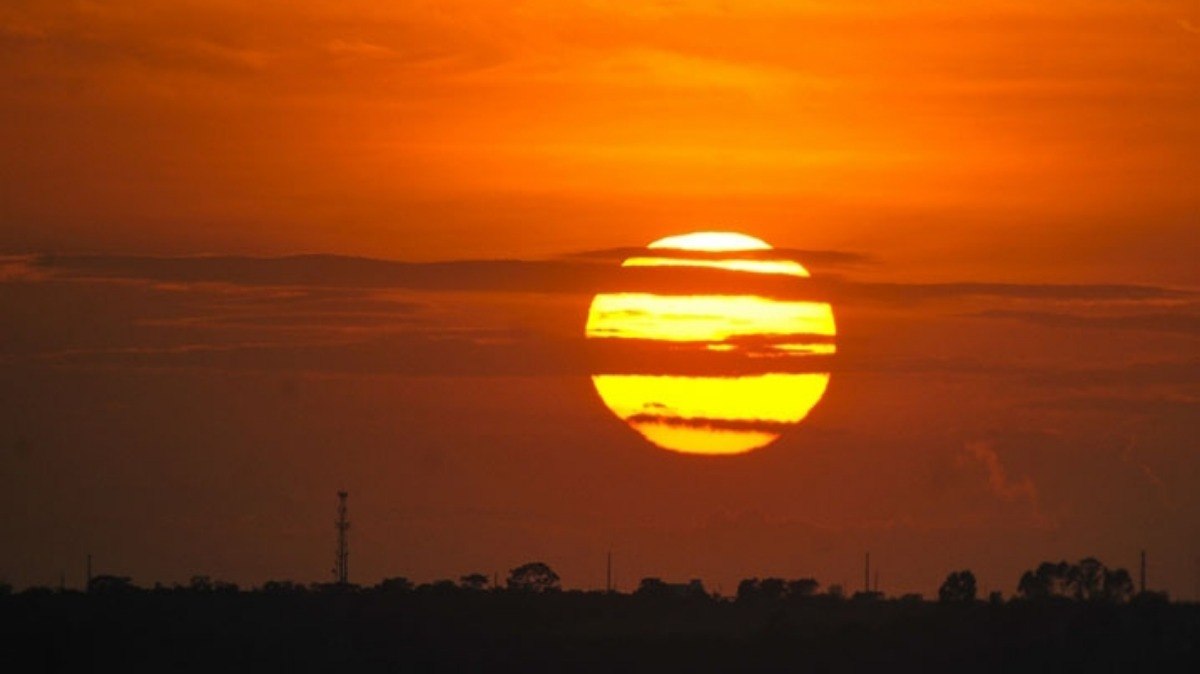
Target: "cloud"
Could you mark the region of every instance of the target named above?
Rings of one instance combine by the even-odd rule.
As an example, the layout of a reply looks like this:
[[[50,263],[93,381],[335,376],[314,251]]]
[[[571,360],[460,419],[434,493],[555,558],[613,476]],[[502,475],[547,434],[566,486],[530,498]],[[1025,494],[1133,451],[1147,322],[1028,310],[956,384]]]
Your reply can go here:
[[[866,254],[847,251],[778,248],[765,251],[743,251],[737,253],[737,257],[745,259],[773,258],[794,259],[810,269],[827,269],[858,266],[876,263],[876,259]],[[581,259],[611,262],[619,262],[633,256],[645,256],[648,249],[641,247],[619,247],[578,252],[567,255],[566,259]],[[690,259],[704,259],[712,257],[728,257],[729,253],[707,254],[701,251],[685,251],[655,250],[653,256]]]
[[[974,441],[966,443],[965,450],[966,456],[984,469],[989,491],[1004,501],[1027,503],[1031,514],[1038,526],[1045,528],[1052,528],[1056,526],[1052,518],[1046,516],[1040,509],[1038,492],[1030,476],[1023,476],[1019,479],[1012,479],[990,441]]]
[[[929,330],[972,330],[957,310],[987,302],[1071,302],[1089,310],[1105,302],[1163,307],[1186,292],[1157,286],[958,283],[926,284],[869,284],[838,277],[812,280],[707,270],[624,269],[589,254],[543,260],[475,260],[417,263],[333,256],[253,257],[10,256],[1,261],[0,305],[14,327],[0,342],[0,353],[11,362],[51,362],[78,367],[207,368],[226,370],[393,374],[400,376],[585,376],[591,373],[736,376],[769,372],[823,372],[890,377],[984,378],[1015,390],[1031,387],[1081,396],[1106,387],[1189,387],[1200,377],[1200,362],[1188,355],[1139,350],[1119,362],[1057,357],[1022,362],[1001,351],[957,348],[915,351],[875,336],[913,319],[919,303],[935,303],[933,312],[921,310],[921,322]],[[835,355],[781,354],[772,335],[740,340],[736,351],[711,350],[706,343],[669,343],[639,340],[584,340],[582,333],[589,295],[603,289],[690,293],[702,287],[725,293],[732,288],[775,296],[831,300],[848,309]],[[1042,315],[994,312],[985,318],[1037,318]],[[941,303],[949,303],[948,321],[937,322]],[[1180,393],[1155,389],[1156,396]]]
[[[325,48],[328,53],[336,57],[365,58],[389,58],[397,55],[396,50],[385,46],[364,41],[335,39],[326,44]]]
[[[531,292],[553,294],[592,294],[603,291],[638,291],[674,294],[749,292],[772,297],[901,304],[982,297],[1037,300],[1084,301],[1133,301],[1194,297],[1190,291],[1151,285],[1115,284],[1030,284],[971,282],[921,283],[866,283],[833,276],[815,279],[739,273],[713,269],[622,268],[587,260],[596,253],[584,253],[582,258],[539,260],[473,260],[430,262],[408,262],[328,255],[311,255],[263,258],[231,256],[195,257],[91,256],[54,255],[37,258],[37,267],[68,277],[124,278],[187,283],[203,282],[279,286],[385,288],[423,291]],[[826,251],[824,257],[841,263],[861,259],[854,253]]]
[[[33,256],[6,256],[0,255],[0,283],[43,281],[49,278],[46,270],[39,265]]]
[[[1064,328],[1078,328],[1102,330],[1129,330],[1196,335],[1200,335],[1200,313],[1195,313],[1196,306],[1192,305],[1170,313],[1163,312],[1107,316],[1085,316],[1074,314],[1028,311],[995,310],[971,314],[977,318],[1021,321],[1049,327]]]
[[[1154,395],[1139,397],[1123,394],[1110,395],[1081,395],[1040,398],[1023,403],[1022,407],[1035,410],[1049,409],[1088,414],[1097,414],[1109,416],[1119,414],[1144,416],[1152,418],[1167,416],[1195,416],[1200,419],[1200,398]]]

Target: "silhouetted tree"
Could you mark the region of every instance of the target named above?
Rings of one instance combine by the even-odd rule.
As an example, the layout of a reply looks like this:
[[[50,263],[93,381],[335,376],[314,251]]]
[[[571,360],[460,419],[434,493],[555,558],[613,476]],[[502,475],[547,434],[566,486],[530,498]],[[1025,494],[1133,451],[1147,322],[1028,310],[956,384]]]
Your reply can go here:
[[[791,599],[796,599],[814,596],[819,588],[819,582],[812,578],[804,578],[787,581],[786,596]]]
[[[826,592],[827,596],[833,599],[840,600],[845,598],[845,594],[842,585],[838,584],[834,584],[829,586]]]
[[[1127,569],[1109,569],[1096,558],[1089,557],[1073,565],[1063,561],[1057,563],[1043,562],[1036,570],[1024,572],[1019,582],[1018,594],[1025,599],[1040,600],[1055,598],[1067,598],[1083,601],[1118,603],[1127,601],[1133,594],[1133,583]]]
[[[737,601],[746,601],[754,599],[759,596],[759,586],[760,582],[758,578],[748,578],[740,581],[737,588],[736,595]]]
[[[542,593],[560,590],[560,578],[548,565],[542,562],[531,562],[510,570],[507,582],[508,589],[513,591]]]
[[[4,581],[0,581],[0,596],[6,596],[11,595],[13,589],[11,584]]]
[[[210,577],[205,575],[196,575],[191,577],[187,587],[188,590],[194,592],[209,592],[213,591],[214,587]]]
[[[670,585],[671,589],[676,595],[688,598],[697,599],[705,599],[709,598],[709,594],[705,589],[703,583],[700,579],[693,579],[686,583]]]
[[[88,585],[88,592],[100,594],[112,594],[132,592],[137,589],[132,583],[130,577],[109,575],[99,575],[92,578]]]
[[[418,591],[434,593],[440,595],[446,595],[453,594],[459,591],[459,585],[448,579],[440,579],[431,583],[422,585],[418,587]]]
[[[971,570],[963,570],[949,573],[939,590],[939,601],[946,603],[952,603],[971,602],[975,600],[977,591],[976,580]]]
[[[641,580],[635,594],[642,597],[657,598],[668,596],[670,592],[668,584],[658,577],[648,577]]]
[[[1107,569],[1098,559],[1089,556],[1071,568],[1072,591],[1075,599],[1080,600],[1097,600],[1104,592],[1104,583]]]
[[[393,577],[383,579],[375,588],[381,592],[394,593],[401,593],[413,591],[413,583],[404,577]]]
[[[350,583],[335,582],[327,582],[311,583],[308,587],[308,591],[315,593],[332,594],[341,594],[357,592],[361,589],[360,586]]]
[[[1105,575],[1103,600],[1112,603],[1123,603],[1131,599],[1134,595],[1134,584],[1128,571],[1123,568],[1113,570],[1106,570]]]
[[[1022,576],[1018,585],[1018,594],[1025,599],[1036,600],[1042,600],[1057,597],[1061,598],[1070,596],[1073,583],[1073,573],[1070,565],[1065,560],[1058,563],[1043,562],[1034,571],[1026,571]]]
[[[786,590],[786,583],[782,578],[765,578],[760,581],[758,585],[758,592],[760,597],[769,601],[775,601],[783,598]]]
[[[487,588],[489,580],[485,574],[477,573],[473,573],[460,577],[460,587],[465,590],[474,591],[481,591]]]
[[[276,581],[272,580],[263,584],[262,591],[267,594],[297,594],[306,592],[306,588],[301,584],[290,581]]]

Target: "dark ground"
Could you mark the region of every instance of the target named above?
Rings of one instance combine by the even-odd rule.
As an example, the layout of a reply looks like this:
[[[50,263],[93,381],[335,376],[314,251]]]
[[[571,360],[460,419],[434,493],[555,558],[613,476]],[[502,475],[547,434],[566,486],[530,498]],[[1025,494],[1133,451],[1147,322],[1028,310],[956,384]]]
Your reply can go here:
[[[957,672],[1104,671],[1200,671],[1200,606],[1157,602],[1111,605],[1063,601],[945,604],[918,601],[838,600],[822,596],[786,601],[720,601],[699,597],[646,597],[567,592],[542,595],[505,592],[196,592],[165,590],[96,595],[40,591],[0,597],[5,663],[29,663],[11,671],[173,671],[626,672],[699,671],[732,672],[953,671]]]

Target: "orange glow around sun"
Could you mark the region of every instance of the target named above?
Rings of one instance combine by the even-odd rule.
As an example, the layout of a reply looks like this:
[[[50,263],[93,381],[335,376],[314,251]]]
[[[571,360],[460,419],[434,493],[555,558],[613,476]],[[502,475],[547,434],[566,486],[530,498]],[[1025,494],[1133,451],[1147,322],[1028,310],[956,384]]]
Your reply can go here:
[[[670,372],[597,371],[592,378],[597,391],[608,408],[649,441],[664,449],[690,454],[727,455],[744,453],[773,443],[786,428],[802,421],[823,396],[831,375],[812,359],[827,358],[836,351],[833,341],[836,331],[832,308],[827,302],[783,300],[745,294],[668,295],[645,292],[614,292],[594,296],[585,330],[589,340],[633,340],[649,349],[681,350],[689,348],[700,357],[738,358],[749,365],[745,372],[718,376],[682,375]],[[765,241],[742,234],[725,232],[700,232],[660,239],[647,247],[655,253],[626,259],[622,267],[702,268],[737,274],[780,274],[807,280],[809,272],[795,260],[765,258],[762,253],[773,249]],[[771,370],[763,371],[762,362],[771,362]]]

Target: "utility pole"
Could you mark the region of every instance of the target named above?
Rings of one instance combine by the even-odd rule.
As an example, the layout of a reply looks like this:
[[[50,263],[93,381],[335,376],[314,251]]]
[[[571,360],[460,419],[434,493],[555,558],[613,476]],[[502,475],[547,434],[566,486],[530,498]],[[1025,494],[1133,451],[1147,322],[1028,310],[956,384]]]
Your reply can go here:
[[[869,593],[871,589],[870,584],[870,553],[866,551],[865,558],[864,585],[864,591]]]
[[[340,585],[346,585],[348,581],[348,533],[350,526],[347,516],[347,502],[348,492],[339,490],[338,495],[339,502],[338,509],[338,518],[335,524],[337,532],[337,545],[335,567],[336,582]]]
[[[610,549],[607,554],[606,577],[606,592],[610,593],[613,591],[612,568],[612,553]]]

